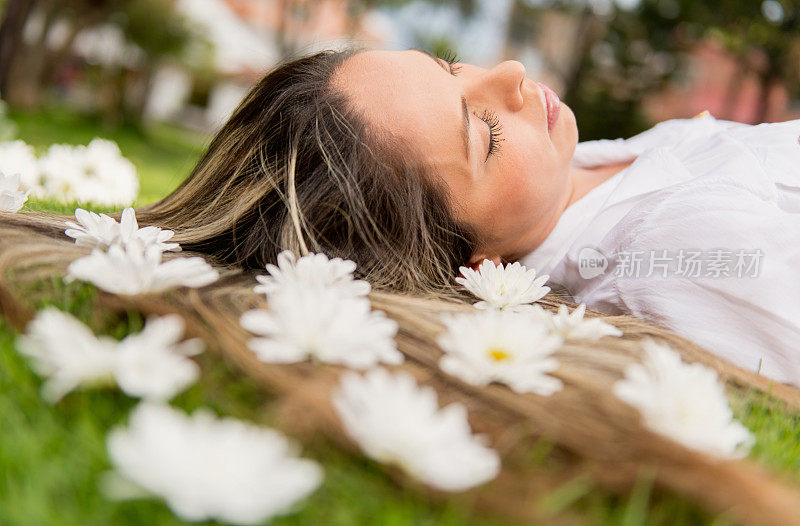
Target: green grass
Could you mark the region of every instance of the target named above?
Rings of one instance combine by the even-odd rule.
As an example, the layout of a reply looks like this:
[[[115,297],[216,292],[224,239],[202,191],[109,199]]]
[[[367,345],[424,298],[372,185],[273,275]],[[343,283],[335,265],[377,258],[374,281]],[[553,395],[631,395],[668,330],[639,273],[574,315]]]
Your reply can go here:
[[[0,317],[0,526],[182,525],[162,502],[148,501],[113,502],[103,497],[98,481],[110,469],[104,438],[111,427],[124,422],[135,401],[114,390],[72,392],[56,405],[46,404],[39,395],[41,382],[14,348],[15,333]],[[321,440],[304,453],[320,461],[325,467],[325,483],[296,513],[273,522],[282,525],[436,525],[505,524],[501,519],[480,514],[462,502],[430,502],[422,493],[396,485],[373,463],[344,454]],[[154,127],[145,134],[131,128],[105,133],[90,119],[74,116],[63,110],[46,114],[13,115],[21,138],[40,148],[57,141],[84,144],[97,135],[116,140],[125,155],[136,163],[142,182],[141,202],[156,200],[177,185],[189,170],[201,150],[203,138],[168,126]],[[684,499],[652,489],[646,472],[634,491],[627,497],[611,496],[580,476],[556,489],[539,503],[555,517],[567,513],[591,524],[627,526],[721,524]],[[758,439],[750,457],[800,482],[800,417],[784,410],[781,404],[758,392],[739,392],[731,400],[736,416],[755,433]],[[190,410],[204,405],[218,412],[269,424],[269,397],[249,379],[231,370],[210,351],[199,358],[203,373],[200,383],[179,397],[174,405]],[[76,284],[66,285],[57,279],[40,284],[35,306],[54,305],[93,325],[94,330],[119,338],[142,327],[141,317],[135,311],[121,318],[99,321],[94,309],[95,293],[91,286]],[[72,206],[30,202],[28,209],[71,212]],[[547,457],[547,447],[539,456]]]

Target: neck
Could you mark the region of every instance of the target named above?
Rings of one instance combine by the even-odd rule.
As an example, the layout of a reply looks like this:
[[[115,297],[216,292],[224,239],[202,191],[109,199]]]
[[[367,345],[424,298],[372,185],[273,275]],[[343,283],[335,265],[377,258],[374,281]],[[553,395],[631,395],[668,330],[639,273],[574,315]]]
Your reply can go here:
[[[569,175],[570,185],[569,195],[561,212],[583,197],[596,187],[630,165],[634,161],[626,161],[626,162],[589,168],[585,168],[571,167]]]
[[[557,213],[553,215],[550,222],[545,228],[538,232],[538,236],[531,245],[535,248],[541,244],[555,227],[560,217],[567,208],[590,192],[591,190],[632,164],[633,160],[620,163],[589,168],[583,168],[571,167],[568,176],[568,188],[566,193],[567,197],[563,205]],[[505,256],[504,259],[515,262],[533,249],[527,247],[519,253]]]

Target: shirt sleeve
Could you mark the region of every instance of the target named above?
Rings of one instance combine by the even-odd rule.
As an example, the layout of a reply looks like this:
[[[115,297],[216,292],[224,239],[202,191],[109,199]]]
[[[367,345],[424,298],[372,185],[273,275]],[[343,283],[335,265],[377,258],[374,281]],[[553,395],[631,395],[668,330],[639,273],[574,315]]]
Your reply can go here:
[[[800,214],[788,212],[779,206],[780,200],[753,193],[745,184],[704,182],[704,186],[688,184],[678,188],[652,206],[639,208],[626,237],[614,257],[614,282],[619,300],[633,314],[666,327],[745,369],[755,371],[780,381],[800,386]]]

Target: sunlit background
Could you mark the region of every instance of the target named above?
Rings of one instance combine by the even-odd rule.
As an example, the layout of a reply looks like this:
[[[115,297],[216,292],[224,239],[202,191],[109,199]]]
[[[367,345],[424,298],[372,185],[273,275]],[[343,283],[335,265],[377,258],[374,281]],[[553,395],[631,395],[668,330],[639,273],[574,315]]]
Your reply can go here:
[[[529,77],[549,84],[576,113],[582,140],[630,136],[668,118],[690,117],[706,109],[715,117],[750,123],[787,120],[800,116],[800,4],[795,0],[223,0],[0,0],[3,16],[0,32],[0,93],[21,136],[35,144],[64,139],[57,136],[26,137],[38,115],[40,129],[59,115],[90,117],[112,139],[120,128],[145,132],[160,123],[206,136],[221,124],[253,83],[281,59],[318,50],[355,45],[368,48],[399,49],[417,46],[439,53],[451,51],[463,61],[489,66],[510,58],[523,62]]]

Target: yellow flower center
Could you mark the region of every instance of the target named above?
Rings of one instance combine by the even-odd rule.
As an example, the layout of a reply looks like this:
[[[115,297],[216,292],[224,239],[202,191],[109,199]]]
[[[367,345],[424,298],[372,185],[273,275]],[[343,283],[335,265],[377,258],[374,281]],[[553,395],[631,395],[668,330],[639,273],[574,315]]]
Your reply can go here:
[[[488,353],[493,360],[497,362],[510,360],[511,356],[508,352],[500,348],[491,348]]]

